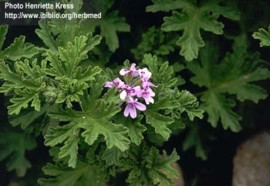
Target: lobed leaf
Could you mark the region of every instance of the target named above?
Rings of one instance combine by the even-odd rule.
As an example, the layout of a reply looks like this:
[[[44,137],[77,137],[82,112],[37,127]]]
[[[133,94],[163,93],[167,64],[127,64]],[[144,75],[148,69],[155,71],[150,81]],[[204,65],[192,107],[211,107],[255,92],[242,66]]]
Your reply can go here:
[[[194,146],[195,150],[196,157],[200,157],[202,160],[206,160],[208,157],[207,158],[207,153],[206,149],[203,145],[200,135],[199,127],[196,125],[194,126],[192,126],[192,127],[185,138],[184,142],[183,143],[183,150],[186,151]]]
[[[135,119],[137,120],[134,120],[129,118],[125,118],[119,121],[124,124],[124,126],[128,128],[128,135],[130,138],[130,140],[131,142],[137,144],[135,145],[140,145],[142,141],[144,138],[143,133],[148,129],[142,124],[141,123],[142,117],[140,116]]]
[[[153,5],[150,5],[146,7],[146,12],[156,12],[161,11],[168,12],[172,10],[186,8],[187,8],[191,5],[186,1],[169,0],[152,0]]]
[[[156,133],[161,135],[165,140],[168,140],[172,131],[169,129],[169,125],[173,123],[174,121],[174,119],[170,117],[163,115],[160,114],[154,111],[148,110],[146,112],[145,110],[146,122],[146,123],[150,124],[155,130]]]
[[[162,156],[155,147],[147,147],[145,143],[140,146],[135,146],[131,148],[128,152],[127,158],[121,160],[120,164],[121,170],[128,170],[129,172],[128,178],[125,180],[131,185],[137,186],[142,185],[173,185],[172,178],[178,177],[178,171],[172,168],[172,163],[179,159],[179,158],[174,150],[169,157],[164,150]]]
[[[172,163],[175,163],[179,158],[179,157],[174,149],[170,156],[167,155],[166,151],[163,151],[163,154],[160,158],[160,155],[157,149],[151,148],[149,152],[149,155],[150,156],[146,157],[147,164],[146,166],[149,170],[148,174],[151,179],[152,179],[154,184],[165,185],[170,185],[174,184],[173,180],[171,179],[175,178],[178,178],[179,174],[177,170],[172,167]]]
[[[118,165],[120,161],[120,157],[121,159],[123,155],[123,152],[119,149],[115,147],[114,147],[110,149],[106,149],[102,154],[101,159],[105,161],[106,161],[106,165],[109,166],[114,165]]]
[[[176,86],[178,82],[178,78],[175,78],[174,75],[174,70],[172,66],[171,65],[170,67],[168,62],[165,62],[160,64],[157,59],[157,56],[149,54],[145,54],[144,56],[143,63],[147,65],[149,69],[152,73],[152,77],[154,84],[155,82],[160,83],[158,84],[167,88],[167,90],[165,88],[165,91],[168,91],[168,88],[169,89]]]
[[[135,48],[131,50],[137,60],[141,60],[142,59],[144,54],[149,53],[151,53],[158,56],[164,56],[164,59],[170,53],[174,51],[174,47],[176,40],[176,38],[172,35],[167,36],[162,30],[154,27],[150,27],[146,32],[142,34],[142,39],[141,41],[136,48]]]
[[[51,30],[49,24],[48,25],[45,19],[41,19],[43,20],[40,20],[38,24],[39,24],[40,29],[36,29],[35,32],[38,36],[43,42],[47,47],[53,51],[57,51],[57,47],[58,48],[55,39],[54,41],[54,37],[51,34]]]
[[[36,92],[23,91],[25,92],[21,92],[21,97],[10,98],[10,102],[13,104],[8,106],[8,114],[10,115],[14,114],[18,115],[20,113],[21,109],[26,108],[28,107],[30,102],[32,102],[31,105],[32,108],[33,106],[36,111],[40,111],[40,102],[38,94],[36,94]]]
[[[26,170],[30,168],[31,167],[31,163],[26,159],[25,155],[26,151],[32,150],[36,147],[36,143],[34,139],[30,136],[29,135],[24,133],[11,130],[6,130],[1,132],[0,139],[0,146],[2,147],[0,153],[0,161],[7,159],[7,163],[6,167],[8,171],[12,171],[15,170],[18,177],[22,177],[26,174]]]
[[[270,46],[270,24],[268,27],[268,30],[263,29],[265,28],[260,28],[258,31],[253,33],[252,35],[254,39],[259,39],[260,41],[260,47],[266,46]]]
[[[8,25],[1,25],[0,28],[0,49],[4,48],[3,47],[4,42],[6,37],[6,35],[8,31]]]
[[[102,177],[100,171],[98,175],[98,171],[95,168],[84,162],[80,161],[78,161],[76,168],[68,168],[62,165],[60,165],[56,164],[56,165],[49,163],[45,166],[43,168],[43,172],[47,175],[51,177],[47,178],[42,178],[38,179],[38,183],[41,185],[48,186],[46,185],[55,186],[69,186],[78,185],[85,186],[89,185],[90,182],[92,186],[96,186],[105,185],[106,180]]]
[[[37,48],[30,44],[28,45],[25,44],[25,36],[21,36],[17,38],[16,38],[12,44],[4,50],[2,55],[4,55],[6,59],[8,59],[12,61],[16,61],[22,58],[30,58],[37,54],[38,52]]]
[[[239,121],[242,118],[232,110],[235,105],[235,101],[232,100],[224,95],[226,93],[235,95],[239,101],[250,100],[256,103],[260,100],[267,98],[267,92],[262,88],[257,85],[254,85],[253,82],[266,79],[270,77],[270,71],[264,67],[262,62],[257,54],[248,54],[245,50],[238,48],[235,49],[233,53],[228,53],[219,64],[216,62],[217,58],[217,51],[215,51],[213,47],[207,46],[206,50],[202,50],[200,64],[189,64],[188,68],[196,75],[190,79],[195,84],[208,89],[202,93],[201,99],[203,103],[201,106],[209,115],[208,120],[214,128],[220,119],[224,129],[230,128],[233,132],[238,132],[241,128]]]
[[[107,148],[110,149],[113,147],[116,147],[122,151],[124,151],[128,149],[129,148],[129,144],[130,142],[126,136],[128,132],[127,128],[122,125],[118,125],[111,123],[111,122],[104,119],[96,119],[88,117],[87,117],[82,121],[81,126],[84,130],[84,132],[82,132],[82,136],[84,137],[86,142],[90,145],[92,145],[97,139],[100,134],[103,135],[106,142]]]
[[[241,121],[241,116],[240,116],[231,109],[235,106],[235,102],[229,99],[224,97],[224,96],[214,92],[210,91],[209,92],[204,94],[201,99],[204,103],[200,106],[209,114],[208,120],[210,124],[214,127],[217,127],[218,121],[220,120],[224,129],[229,129],[234,132],[239,132],[242,128],[239,122],[240,119]]]
[[[159,11],[172,11],[172,16],[168,17],[164,17],[164,22],[162,25],[162,30],[168,32],[174,31],[178,31],[182,30],[183,33],[176,43],[181,47],[180,55],[184,56],[187,61],[191,61],[198,57],[198,53],[200,48],[204,46],[205,44],[201,35],[200,29],[219,35],[223,34],[222,30],[224,26],[221,22],[217,21],[220,15],[230,19],[237,20],[240,18],[239,13],[228,7],[219,5],[219,1],[213,1],[209,0],[202,3],[201,6],[197,6],[196,4],[191,1],[187,0],[180,1],[170,0],[153,0],[154,5],[151,5],[146,8],[146,11],[156,12]],[[179,9],[181,11],[175,11]],[[227,13],[231,11],[233,13]]]
[[[51,127],[49,129],[49,133],[45,135],[45,145],[53,147],[57,145],[57,144],[64,143],[64,146],[61,147],[58,156],[61,160],[61,158],[69,157],[68,164],[69,168],[70,167],[76,168],[78,149],[79,135],[79,127],[77,122],[75,121],[63,126],[59,126]]]
[[[177,100],[178,100],[180,104],[179,109],[181,113],[186,112],[188,115],[190,120],[193,121],[195,117],[197,117],[201,119],[203,118],[203,110],[199,109],[199,104],[196,97],[188,91],[186,90],[181,90],[177,96],[177,94],[175,95]]]

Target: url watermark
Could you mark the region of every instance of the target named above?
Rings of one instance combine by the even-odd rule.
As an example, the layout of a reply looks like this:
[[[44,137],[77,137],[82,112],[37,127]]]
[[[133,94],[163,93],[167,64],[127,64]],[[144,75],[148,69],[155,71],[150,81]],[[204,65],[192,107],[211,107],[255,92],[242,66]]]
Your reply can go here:
[[[79,13],[75,11],[76,4],[55,2],[53,3],[42,3],[18,2],[14,3],[8,2],[0,2],[0,24],[4,24],[19,25],[24,24],[24,22],[34,22],[35,25],[39,19],[65,19],[69,20],[78,19],[102,19],[102,12],[97,10],[98,8],[93,9],[94,11],[89,10],[89,12],[85,12]]]
[[[66,19],[70,20],[75,19],[98,19],[102,18],[102,14],[101,12],[96,14],[86,13],[74,13],[76,12],[68,13],[63,13],[49,12],[31,13],[27,13],[21,12],[17,13],[9,12],[8,14],[6,11],[4,15],[5,19],[10,19],[14,20],[19,19]]]

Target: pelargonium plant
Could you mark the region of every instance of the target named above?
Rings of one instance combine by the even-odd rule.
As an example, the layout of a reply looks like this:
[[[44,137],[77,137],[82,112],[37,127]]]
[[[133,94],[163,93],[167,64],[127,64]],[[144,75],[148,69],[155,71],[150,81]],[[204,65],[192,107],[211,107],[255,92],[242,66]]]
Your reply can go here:
[[[2,109],[1,116],[3,120],[0,126],[0,161],[6,165],[6,170],[10,175],[0,177],[0,183],[7,177],[16,182],[23,181],[25,185],[66,186],[110,186],[129,185],[133,186],[150,185],[171,186],[180,173],[171,165],[179,160],[178,154],[184,157],[186,167],[194,166],[194,158],[207,159],[209,154],[216,150],[211,151],[213,142],[225,141],[239,131],[247,129],[247,121],[255,123],[262,116],[252,117],[258,111],[252,102],[257,103],[268,96],[267,90],[256,81],[270,79],[270,73],[267,64],[251,46],[250,29],[254,31],[253,37],[261,41],[261,46],[270,46],[270,27],[265,27],[255,32],[260,26],[269,24],[269,19],[253,20],[251,9],[255,15],[262,10],[251,1],[199,0],[152,0],[152,2],[139,3],[135,0],[121,1],[104,0],[104,4],[99,0],[84,1],[102,9],[102,19],[42,19],[31,33],[26,37],[17,33],[25,29],[0,25],[0,72]],[[74,9],[53,10],[63,13],[82,13],[94,6],[83,5],[83,0],[62,0],[63,4],[74,4]],[[199,167],[184,170],[192,172],[188,183],[195,185],[200,176],[209,170]],[[138,19],[131,19],[138,10],[143,10],[142,16],[155,18],[150,22],[142,22]],[[252,8],[239,10],[235,7],[237,3]],[[137,63],[121,62],[123,56]],[[211,154],[211,157],[224,158],[228,157]],[[249,115],[246,103],[252,108]],[[195,153],[184,153],[191,148]],[[266,8],[263,13],[268,16],[269,12]],[[268,112],[267,105],[261,110]],[[223,145],[222,152],[229,150]],[[170,139],[176,139],[172,146]],[[14,34],[18,37],[11,41]],[[128,11],[126,7],[135,7]],[[124,36],[119,32],[128,32]],[[11,185],[8,181],[2,185]],[[231,24],[236,26],[229,30]],[[136,28],[130,33],[131,27]],[[13,34],[7,33],[13,29]]]
[[[118,92],[120,93],[119,98],[120,96],[121,101],[119,104],[120,107],[123,103],[126,103],[126,107],[124,111],[124,116],[128,117],[129,115],[132,119],[137,117],[137,109],[141,111],[145,111],[147,106],[139,101],[145,100],[144,101],[147,105],[151,103],[155,103],[153,98],[155,94],[151,87],[156,87],[150,80],[152,73],[146,68],[140,69],[136,69],[136,65],[134,62],[129,69],[121,69],[119,72],[120,75],[123,76],[124,81],[123,82],[120,78],[116,78],[111,82],[106,82],[105,87],[112,88],[117,88]]]

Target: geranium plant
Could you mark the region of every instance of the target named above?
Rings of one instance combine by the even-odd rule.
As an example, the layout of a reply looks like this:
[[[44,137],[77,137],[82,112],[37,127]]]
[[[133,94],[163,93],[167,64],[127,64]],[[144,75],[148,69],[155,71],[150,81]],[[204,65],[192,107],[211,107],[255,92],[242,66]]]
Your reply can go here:
[[[1,128],[0,144],[2,149],[0,153],[0,160],[5,161],[6,168],[11,174],[15,171],[17,180],[27,178],[33,169],[43,170],[23,183],[31,184],[63,186],[70,185],[93,186],[98,185],[160,185],[167,186],[175,184],[173,179],[179,177],[179,172],[172,166],[190,148],[195,148],[195,156],[207,160],[209,151],[206,142],[219,138],[215,134],[228,129],[230,133],[237,133],[245,128],[241,122],[244,113],[239,109],[244,101],[248,100],[257,103],[268,95],[264,87],[253,82],[268,79],[270,74],[265,61],[260,58],[258,52],[248,50],[246,32],[242,30],[239,36],[222,35],[225,23],[232,21],[241,22],[240,13],[232,2],[225,6],[226,1],[153,0],[143,7],[148,16],[152,15],[159,11],[165,12],[158,22],[137,33],[140,39],[128,47],[130,59],[117,59],[118,52],[123,50],[119,32],[134,33],[124,17],[117,10],[118,4],[109,0],[105,0],[103,10],[103,20],[79,19],[41,19],[35,31],[38,40],[27,42],[25,36],[17,36],[11,44],[6,41],[9,25],[0,25],[0,70],[1,86],[0,91],[3,95],[3,105],[7,108],[5,124]],[[252,36],[261,40],[261,46],[269,46],[270,36],[269,30],[261,29]],[[221,51],[216,45],[219,37],[232,41],[229,50]],[[31,151],[39,157],[37,148],[46,152],[39,165],[32,164]],[[78,13],[82,11],[83,2],[76,0],[62,1],[74,4],[73,12]],[[177,146],[168,148],[166,144],[175,136],[181,136]]]

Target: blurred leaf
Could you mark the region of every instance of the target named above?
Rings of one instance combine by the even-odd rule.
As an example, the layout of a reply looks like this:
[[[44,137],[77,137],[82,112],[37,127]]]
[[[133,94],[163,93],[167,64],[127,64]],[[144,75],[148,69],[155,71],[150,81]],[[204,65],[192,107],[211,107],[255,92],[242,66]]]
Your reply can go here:
[[[270,24],[268,27],[268,30],[263,29],[265,28],[261,28],[256,32],[254,32],[252,36],[253,36],[254,39],[259,39],[260,41],[260,45],[261,47],[266,46],[270,46]]]
[[[1,149],[0,154],[0,161],[7,159],[7,171],[11,171],[15,170],[18,177],[24,177],[26,173],[27,169],[31,168],[31,163],[26,159],[25,155],[26,151],[30,151],[36,147],[36,143],[34,139],[26,133],[9,130],[5,130],[0,133],[0,145]]]
[[[176,40],[176,38],[164,33],[161,29],[158,29],[154,27],[150,27],[146,32],[142,34],[142,38],[141,41],[136,48],[131,50],[137,60],[141,60],[142,59],[144,54],[149,53],[159,56],[159,57],[162,56],[166,57],[169,53],[174,51],[174,47]]]
[[[203,103],[201,106],[209,115],[208,120],[214,128],[216,127],[220,118],[224,129],[230,128],[233,132],[238,132],[241,128],[239,121],[242,118],[232,110],[235,105],[235,101],[225,95],[225,93],[236,95],[237,99],[241,101],[248,100],[258,103],[258,101],[267,97],[267,93],[264,89],[257,85],[253,84],[253,82],[270,78],[270,71],[263,66],[263,61],[260,60],[258,54],[248,54],[244,49],[236,48],[233,53],[228,53],[221,62],[217,65],[217,51],[210,45],[203,50],[202,49],[200,63],[189,64],[188,68],[196,75],[190,79],[195,84],[208,89],[202,93],[201,99]]]
[[[168,11],[173,10],[171,17],[164,17],[164,22],[162,26],[162,30],[167,32],[183,30],[182,36],[178,39],[177,43],[181,48],[180,55],[184,56],[187,61],[190,61],[198,57],[199,48],[203,47],[205,44],[201,36],[200,29],[219,35],[223,34],[223,30],[222,30],[224,26],[221,22],[217,21],[220,15],[230,19],[236,20],[240,19],[239,13],[230,8],[224,6],[220,6],[218,1],[209,0],[202,3],[201,6],[198,6],[194,3],[188,0],[179,1],[171,0],[153,0],[154,5],[151,5],[146,8],[146,10],[151,12],[164,11]],[[181,11],[176,11],[176,9],[181,9]]]
[[[199,132],[199,127],[197,126],[192,126],[185,139],[183,143],[183,150],[185,151],[189,149],[194,147],[195,149],[195,151],[196,157],[200,157],[202,160],[206,160],[207,158],[207,152],[205,147],[203,146]]]
[[[119,39],[117,35],[117,32],[130,32],[130,25],[125,22],[125,18],[124,17],[120,17],[117,10],[111,11],[111,6],[113,5],[113,1],[109,0],[107,0],[104,2],[106,10],[103,11],[102,19],[94,20],[89,20],[87,26],[93,33],[97,27],[101,30],[99,34],[105,38],[105,41],[108,47],[111,52],[115,52],[116,49],[119,48]]]
[[[38,181],[39,184],[43,186],[74,186],[72,185],[88,186],[89,184],[95,186],[104,186],[106,182],[106,180],[100,175],[103,175],[99,172],[93,167],[88,164],[81,161],[78,161],[76,168],[68,168],[64,166],[60,165],[54,165],[50,163],[43,167],[43,172],[47,175],[52,177],[46,178],[40,178]]]

